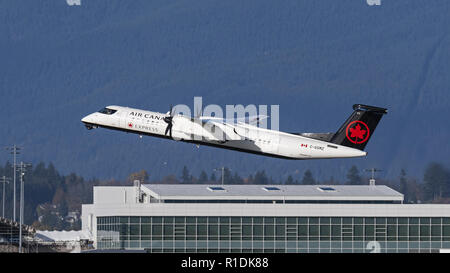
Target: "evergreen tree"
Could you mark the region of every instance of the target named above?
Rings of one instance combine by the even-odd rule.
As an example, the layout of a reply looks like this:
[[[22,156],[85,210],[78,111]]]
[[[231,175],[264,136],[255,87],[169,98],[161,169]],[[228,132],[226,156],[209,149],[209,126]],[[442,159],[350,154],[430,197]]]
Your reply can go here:
[[[425,197],[432,200],[437,198],[448,197],[450,193],[450,175],[449,171],[440,164],[435,162],[429,164],[425,171],[424,175],[425,189]]]
[[[250,184],[254,184],[254,178],[252,174],[250,174],[247,179],[247,183]]]
[[[311,185],[316,184],[316,182],[314,178],[313,177],[312,173],[309,169],[305,171],[304,176],[302,180],[302,184],[305,185]]]
[[[401,169],[400,176],[400,193],[404,194],[404,201],[407,202],[408,202],[409,198],[408,197],[408,191],[406,175],[406,171],[403,169]]]
[[[410,179],[410,182],[408,186],[408,198],[409,198],[408,202],[411,203],[418,203],[418,200],[424,200],[423,196],[424,196],[423,188],[425,188],[421,185],[419,185],[415,179]]]
[[[58,205],[63,203],[65,199],[65,193],[64,191],[61,187],[57,189],[53,197],[52,202],[53,205]]]
[[[232,182],[232,176],[231,172],[228,168],[224,168],[223,174],[224,176],[224,180],[223,178],[224,184],[231,184]],[[222,180],[222,177],[221,178]]]
[[[215,182],[217,179],[215,173],[213,172],[210,177],[210,181]]]
[[[201,183],[206,183],[208,181],[208,177],[205,171],[202,171],[199,177],[198,182]]]
[[[68,207],[66,200],[65,200],[61,202],[59,206],[57,206],[57,210],[60,216],[60,217],[65,218],[63,217],[67,216],[68,212],[69,212]]]
[[[185,166],[184,165],[182,172],[182,177],[181,175],[182,183],[189,183],[191,182],[191,178],[188,168]]]
[[[256,173],[254,177],[254,184],[268,184],[269,182],[269,180],[267,176],[266,175],[264,170],[256,172]]]
[[[290,175],[289,175],[285,182],[286,185],[290,185],[294,184],[294,181],[292,176]]]
[[[232,179],[232,183],[235,184],[243,184],[243,179],[239,176],[237,172],[235,172],[233,177]]]
[[[275,184],[275,182],[273,178],[271,177],[270,176],[268,183],[269,184]]]
[[[350,169],[347,174],[347,184],[352,185],[358,185],[362,184],[362,179],[360,175],[359,176],[359,171],[357,167],[354,164]]]
[[[335,181],[333,176],[331,176],[328,182],[328,184],[332,185],[336,184],[336,181]]]

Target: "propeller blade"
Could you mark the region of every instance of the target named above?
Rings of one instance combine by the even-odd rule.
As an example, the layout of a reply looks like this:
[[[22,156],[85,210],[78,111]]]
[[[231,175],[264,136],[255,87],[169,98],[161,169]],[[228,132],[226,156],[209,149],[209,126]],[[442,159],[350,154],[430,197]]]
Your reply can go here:
[[[169,123],[166,128],[165,133],[166,136],[169,131],[170,135],[171,137],[172,135],[172,125],[173,124]]]
[[[166,136],[169,129],[169,125],[168,124],[165,130],[165,134]]]
[[[166,114],[170,115],[165,117],[164,116],[163,121],[167,123],[167,126],[165,130],[165,134],[166,136],[168,132],[170,136],[172,139],[172,135],[173,117],[173,108],[171,104],[170,109],[170,111]]]
[[[169,116],[167,117],[165,117],[163,118],[164,122],[168,123],[168,124],[172,123],[172,121],[173,117]]]

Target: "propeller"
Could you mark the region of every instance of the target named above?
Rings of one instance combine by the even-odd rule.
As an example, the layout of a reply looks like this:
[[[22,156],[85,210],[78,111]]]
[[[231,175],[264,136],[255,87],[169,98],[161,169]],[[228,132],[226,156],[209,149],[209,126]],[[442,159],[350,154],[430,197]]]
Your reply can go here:
[[[172,138],[172,134],[173,120],[173,108],[174,107],[170,106],[170,111],[166,114],[170,115],[163,118],[163,120],[168,124],[165,131],[165,136],[169,132],[170,137]]]

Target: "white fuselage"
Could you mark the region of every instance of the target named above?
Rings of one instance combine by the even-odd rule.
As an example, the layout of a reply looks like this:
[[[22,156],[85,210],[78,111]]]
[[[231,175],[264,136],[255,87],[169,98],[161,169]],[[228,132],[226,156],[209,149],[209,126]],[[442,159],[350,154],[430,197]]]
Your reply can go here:
[[[83,118],[82,122],[90,128],[102,127],[110,129],[124,131],[141,135],[147,135],[166,138],[203,145],[208,145],[228,149],[277,157],[293,159],[347,158],[365,156],[367,152],[352,148],[306,137],[262,128],[244,123],[231,124],[219,122],[214,122],[208,126],[196,119],[179,115],[173,116],[172,138],[166,134],[167,123],[163,119],[169,115],[167,114],[118,106],[107,106],[115,111],[113,114],[93,113]],[[227,137],[220,139],[218,132]],[[211,126],[216,128],[211,130]]]

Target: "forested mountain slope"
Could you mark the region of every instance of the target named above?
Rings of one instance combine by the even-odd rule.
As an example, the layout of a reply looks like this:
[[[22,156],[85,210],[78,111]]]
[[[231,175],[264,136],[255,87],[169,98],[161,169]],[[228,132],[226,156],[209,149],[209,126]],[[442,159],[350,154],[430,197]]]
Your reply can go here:
[[[409,0],[383,1],[381,6],[368,6],[365,0],[349,1],[268,1],[194,1],[166,0],[156,1],[82,0],[81,6],[68,6],[65,0],[43,1],[0,1],[0,125],[1,145],[16,143],[24,146],[23,158],[33,162],[53,162],[58,169],[66,173],[74,171],[87,177],[122,178],[135,170],[146,169],[154,179],[169,173],[178,173],[184,164],[192,170],[212,169],[224,165],[242,173],[251,173],[270,165],[270,175],[277,177],[299,170],[312,169],[316,177],[343,176],[350,165],[356,164],[362,168],[374,166],[386,170],[385,175],[398,176],[400,167],[417,176],[428,161],[435,160],[450,163],[449,157],[450,71],[449,2],[444,0],[428,1]],[[311,132],[334,132],[350,113],[353,103],[370,104],[390,108],[367,148],[368,158],[345,160],[286,161],[206,147],[197,148],[192,145],[101,130],[86,131],[80,121],[83,116],[106,105],[115,104],[166,112],[170,104],[182,103],[193,106],[193,96],[203,96],[203,104],[280,104],[280,129],[284,131]],[[0,158],[4,162],[11,157],[3,152]]]

